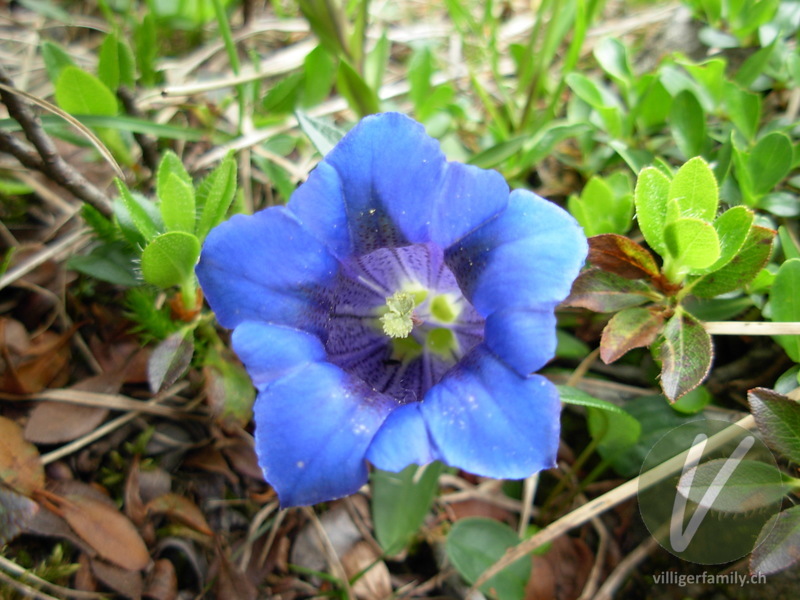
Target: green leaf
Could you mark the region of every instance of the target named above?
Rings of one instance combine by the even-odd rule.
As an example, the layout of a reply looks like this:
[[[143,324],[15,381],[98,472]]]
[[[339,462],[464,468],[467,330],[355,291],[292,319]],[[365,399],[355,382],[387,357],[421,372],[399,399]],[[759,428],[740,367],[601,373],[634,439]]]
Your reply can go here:
[[[587,422],[590,435],[593,439],[598,441],[598,452],[604,460],[613,461],[637,442],[641,434],[642,428],[638,420],[623,410],[619,412],[603,410],[591,407],[587,407]]]
[[[346,33],[344,28],[345,18],[340,4],[331,2],[327,0],[298,0],[298,4],[304,16],[308,22],[313,32],[333,55],[348,54],[349,50],[346,43]]]
[[[654,290],[641,280],[632,280],[598,268],[591,268],[581,273],[573,284],[569,297],[563,301],[563,306],[581,307],[597,312],[615,312],[622,309],[640,305],[654,299]]]
[[[778,38],[768,45],[761,48],[746,59],[737,72],[734,81],[744,88],[749,88],[764,71],[771,57]]]
[[[141,264],[143,277],[147,282],[164,289],[177,285],[183,285],[193,276],[194,268],[200,253],[200,243],[197,237],[189,233],[178,231],[172,231],[155,237],[145,248],[142,254]]]
[[[340,94],[346,98],[351,108],[361,117],[380,112],[380,102],[376,94],[366,83],[354,68],[345,60],[340,60],[339,67],[337,73],[337,88]]]
[[[44,41],[41,47],[41,51],[46,70],[51,83],[55,84],[63,68],[67,66],[72,66],[77,67],[69,54],[59,45],[49,41]]]
[[[431,80],[434,70],[434,57],[430,47],[427,45],[422,45],[417,47],[413,52],[408,65],[407,72],[407,76],[410,86],[409,96],[416,111],[422,106],[431,92]]]
[[[785,481],[782,473],[775,465],[755,460],[742,460],[731,473],[724,485],[720,486],[713,480],[729,462],[729,458],[720,458],[708,461],[685,472],[680,478],[677,489],[680,494],[691,501],[699,504],[708,491],[718,491],[712,505],[713,510],[728,513],[743,513],[766,508],[777,503],[792,490],[792,484]]]
[[[780,240],[781,246],[785,259],[787,260],[795,258],[800,258],[800,247],[797,240],[794,235],[793,230],[789,229],[785,224],[778,227],[778,233]]]
[[[678,147],[685,158],[702,155],[706,142],[706,118],[702,106],[691,91],[685,89],[674,98],[670,111],[671,133]]]
[[[69,65],[63,67],[55,85],[55,98],[60,108],[69,113],[76,115],[104,115],[109,116],[118,114],[118,106],[117,99],[108,87],[96,77],[77,67]]]
[[[715,263],[720,256],[720,242],[714,227],[705,221],[694,218],[680,218],[669,224],[665,230],[665,240],[670,254],[673,258],[679,273],[691,272],[707,268]]]
[[[784,262],[779,269],[772,286],[770,293],[771,319],[776,322],[795,322],[800,321],[800,259],[792,259]],[[800,335],[780,335],[773,338],[782,347],[793,361],[800,362]]]
[[[796,196],[789,192],[775,192],[768,193],[760,198],[757,202],[756,207],[777,217],[792,218],[800,215],[800,202]]]
[[[558,392],[563,403],[577,406],[590,407],[598,410],[603,411],[621,414],[627,414],[623,409],[609,401],[597,398],[578,388],[572,386],[562,385],[557,385]]]
[[[601,177],[595,176],[588,181],[579,198],[573,196],[569,198],[568,205],[569,210],[584,229],[585,235],[590,236],[607,233],[625,234],[631,228],[633,212],[633,199],[631,193],[617,195],[608,183]]]
[[[265,112],[273,114],[273,115],[291,113],[297,106],[304,88],[305,75],[302,73],[292,73],[270,88],[262,102],[262,108]]]
[[[748,400],[750,408],[759,430],[769,447],[793,463],[800,464],[800,402],[766,388],[756,388],[748,391]]]
[[[193,186],[187,183],[174,173],[169,173],[166,178],[159,178],[159,189],[158,194],[161,201],[160,208],[163,220],[167,231],[183,231],[189,233],[194,233],[195,227],[195,195]]]
[[[303,82],[304,86],[302,104],[306,107],[315,106],[321,103],[329,96],[335,79],[336,71],[335,60],[325,48],[320,45],[306,55],[304,62],[304,75]]]
[[[165,185],[166,181],[170,174],[174,174],[181,180],[188,185],[192,185],[192,178],[186,170],[180,158],[171,150],[167,150],[162,157],[159,163],[156,175],[156,188],[160,199],[161,195],[158,191]]]
[[[453,526],[447,538],[446,550],[449,560],[466,581],[473,584],[483,572],[500,558],[507,549],[516,545],[519,541],[515,532],[507,525],[488,518],[473,517],[459,520]],[[531,559],[526,556],[512,564],[487,582],[480,590],[502,600],[522,600],[525,596],[525,588],[531,573]]]
[[[197,227],[197,236],[201,242],[206,238],[211,229],[220,224],[225,217],[234,199],[237,188],[237,172],[236,163],[232,156],[228,156],[201,182],[197,192],[197,211],[200,215]]]
[[[743,246],[730,262],[721,268],[700,278],[692,287],[692,294],[702,298],[710,298],[744,288],[751,282],[766,264],[769,259],[775,234],[773,230],[764,227],[752,225]]]
[[[725,86],[724,93],[725,106],[731,119],[738,129],[748,141],[753,140],[758,130],[758,126],[761,118],[762,103],[760,95],[748,92],[743,90],[733,83],[728,82]]]
[[[754,573],[769,575],[786,569],[796,564],[800,559],[800,553],[796,552],[800,544],[800,506],[794,506],[771,517],[763,527],[750,558],[750,570]]]
[[[382,86],[385,71],[390,55],[391,45],[385,29],[373,48],[366,56],[364,67],[364,74],[366,82],[372,89],[377,90]]]
[[[761,195],[768,193],[787,176],[791,168],[793,160],[793,149],[791,141],[783,132],[773,132],[761,138],[751,152],[747,164],[753,185],[753,190],[756,194]]]
[[[126,41],[113,34],[108,34],[100,46],[98,61],[98,77],[110,90],[115,91],[121,85],[133,90],[135,84],[135,59],[132,50]]]
[[[668,194],[670,189],[670,179],[655,167],[648,167],[640,172],[635,189],[634,198],[637,219],[641,231],[649,246],[662,256],[666,256],[668,252],[664,238],[664,231],[666,224]]]
[[[136,278],[134,255],[126,248],[117,243],[115,244],[105,244],[94,249],[89,255],[71,256],[67,263],[68,268],[75,270],[100,280],[109,282],[116,285],[131,287],[139,285],[140,281]]]
[[[579,98],[593,108],[598,109],[605,106],[604,98],[599,85],[581,73],[573,72],[566,75],[566,83]]]
[[[659,314],[642,307],[634,307],[621,310],[612,317],[603,330],[600,345],[600,357],[607,364],[614,362],[632,349],[647,346],[653,343],[660,332],[663,324],[663,316]]]
[[[712,170],[702,157],[695,157],[686,162],[678,171],[670,184],[668,195],[668,209],[667,224],[678,216],[704,220],[710,223],[715,219],[719,202],[719,192],[717,183]],[[677,214],[672,214],[677,208]]]
[[[680,311],[669,320],[663,330],[664,341],[661,346],[660,357],[662,362],[661,385],[665,395],[672,403],[701,384],[709,372],[713,358],[713,349],[710,336],[705,330],[702,323],[686,312]]]
[[[320,154],[324,156],[339,142],[344,135],[343,131],[321,119],[312,117],[301,111],[296,111],[296,117],[301,128],[306,135]]]
[[[754,217],[753,212],[743,206],[736,206],[723,213],[714,221],[713,225],[719,239],[720,256],[706,271],[711,272],[720,268],[729,263],[742,248],[750,231]]]
[[[251,379],[242,365],[236,360],[231,351],[226,350],[224,356],[215,346],[209,346],[203,366],[203,373],[206,383],[205,388],[208,403],[214,413],[227,423],[232,422],[243,428],[252,420],[252,410],[255,397],[255,391]]]
[[[618,81],[629,86],[633,79],[633,73],[628,59],[626,47],[617,38],[603,38],[595,47],[593,53],[598,63],[605,72]]]
[[[170,335],[153,350],[148,361],[147,368],[148,382],[152,393],[156,394],[163,389],[173,384],[188,368],[194,352],[194,340],[193,329],[186,327]]]
[[[119,193],[119,202],[114,207],[116,217],[123,232],[135,244],[137,239],[133,234],[137,231],[146,242],[158,235],[160,227],[153,214],[158,212],[154,205],[146,199],[132,194],[121,180],[114,179]]]
[[[589,246],[588,261],[595,266],[629,279],[637,279],[658,278],[660,274],[658,267],[652,255],[643,247],[624,236],[613,234],[601,234],[588,239]]]
[[[418,531],[430,509],[437,492],[439,476],[443,470],[443,463],[436,462],[420,467],[412,464],[398,473],[388,472],[376,469],[370,475],[372,495],[372,513],[376,537],[384,552],[391,556],[403,550]]]
[[[672,405],[672,409],[680,413],[689,415],[696,414],[703,410],[713,399],[711,395],[705,387],[701,385],[683,396],[677,400]]]

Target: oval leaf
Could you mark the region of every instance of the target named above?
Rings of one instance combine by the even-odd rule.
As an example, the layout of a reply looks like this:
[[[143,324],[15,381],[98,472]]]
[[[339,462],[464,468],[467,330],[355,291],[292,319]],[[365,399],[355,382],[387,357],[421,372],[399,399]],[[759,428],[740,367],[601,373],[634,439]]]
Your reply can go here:
[[[395,554],[403,549],[417,532],[427,515],[438,489],[438,479],[443,469],[443,465],[437,461],[423,467],[412,465],[396,474],[376,469],[371,475],[372,503],[372,511],[376,537],[385,553],[389,555]]]
[[[767,444],[795,464],[800,464],[800,403],[788,397],[771,390],[763,388],[756,388],[748,392],[748,400],[752,413],[757,425]]]
[[[661,329],[663,322],[663,317],[659,314],[654,313],[646,308],[636,307],[623,310],[614,315],[603,330],[600,345],[600,357],[607,364],[614,362],[630,350],[635,348],[648,346],[653,343]]]
[[[581,307],[597,312],[615,312],[622,309],[640,305],[652,300],[653,291],[648,285],[641,281],[628,279],[613,273],[596,268],[592,268],[581,273],[575,281],[569,297],[563,301],[563,306]]]
[[[800,321],[800,259],[791,259],[782,264],[774,280],[770,293],[771,317],[774,322],[793,322]],[[773,337],[784,349],[791,359],[796,362],[800,362],[800,335],[781,335]]]
[[[624,236],[613,234],[603,234],[589,238],[589,251],[587,260],[595,266],[629,279],[657,278],[659,274],[659,269],[652,255],[643,247]]]
[[[211,536],[213,532],[210,527],[203,514],[196,504],[187,498],[178,494],[172,493],[167,493],[151,500],[145,507],[149,513],[165,514],[201,533]]]
[[[64,518],[77,535],[93,548],[101,557],[123,568],[134,571],[143,569],[148,565],[150,558],[147,548],[132,522],[116,509],[101,501],[83,495],[71,494],[65,497],[59,507]]]
[[[800,545],[800,506],[795,506],[773,516],[763,527],[755,549],[751,555],[750,566],[751,572],[768,575],[784,570],[800,561],[800,554],[797,550]]]
[[[667,202],[670,185],[670,179],[655,167],[647,167],[640,172],[635,189],[634,198],[637,219],[641,231],[649,246],[663,257],[668,253],[664,240],[664,230],[666,222]]]
[[[695,503],[700,504],[708,492],[718,491],[711,506],[712,510],[730,513],[742,513],[774,506],[792,489],[791,484],[784,481],[781,471],[774,465],[755,460],[741,460],[722,486],[714,480],[729,462],[730,458],[721,458],[708,461],[684,472],[680,478],[677,489],[680,494]]]
[[[147,367],[149,385],[151,390],[154,394],[175,382],[185,371],[189,366],[194,350],[193,330],[189,329],[183,329],[172,334],[157,346],[150,356]]]
[[[693,157],[702,154],[706,139],[706,123],[704,111],[700,103],[692,92],[687,89],[680,92],[674,99],[670,111],[671,134],[685,158]]]
[[[730,262],[721,268],[704,276],[692,286],[692,294],[702,298],[710,298],[743,288],[751,282],[766,264],[770,257],[775,231],[764,227],[753,225],[743,246]]]
[[[68,65],[63,67],[55,84],[55,96],[57,104],[66,112],[76,115],[99,115],[112,116],[118,114],[118,105],[117,100],[113,93],[101,80],[76,66]]]
[[[672,402],[700,385],[709,372],[713,358],[713,349],[710,336],[698,320],[686,312],[680,312],[672,317],[667,323],[663,331],[664,342],[661,346],[660,357],[662,362],[661,383],[665,395]]]
[[[23,431],[17,423],[7,418],[0,416],[0,480],[14,490],[26,495],[30,495],[35,491],[43,488],[45,483],[43,466],[40,459],[39,453],[35,446],[23,439]]]
[[[201,182],[197,194],[197,210],[200,215],[197,230],[197,235],[200,240],[204,240],[209,231],[223,220],[234,199],[237,187],[237,178],[236,163],[232,157],[228,157]]]
[[[519,541],[517,534],[506,525],[497,521],[485,518],[476,517],[463,519],[456,522],[447,537],[446,548],[447,555],[455,568],[469,583],[474,583],[481,574],[501,557],[507,549],[516,545]],[[531,566],[530,558],[526,556],[512,564],[492,578],[481,587],[483,591],[491,594],[501,600],[522,600],[525,595],[525,587],[530,576]]]
[[[143,277],[147,282],[162,288],[168,288],[172,286],[184,284],[192,275],[200,253],[200,242],[193,234],[177,231],[161,234],[152,240],[145,248],[142,254],[141,264]]]
[[[783,132],[773,132],[761,138],[751,152],[747,162],[747,167],[751,177],[755,193],[761,195],[771,192],[776,185],[788,174],[791,168],[793,159],[793,149],[791,141]]]
[[[160,208],[164,223],[168,231],[181,231],[189,233],[193,233],[195,229],[195,195],[193,186],[187,183],[174,173],[169,173],[166,177],[164,183],[159,186],[158,194],[161,201]]]
[[[717,183],[712,170],[702,157],[695,157],[685,163],[678,171],[669,185],[668,202],[673,203],[679,208],[679,217],[687,217],[711,222],[715,218],[719,202],[719,192]]]
[[[719,259],[721,251],[719,239],[715,230],[712,225],[702,220],[694,218],[680,218],[669,224],[665,230],[665,240],[670,253],[681,270],[692,271],[704,269],[712,265]]]

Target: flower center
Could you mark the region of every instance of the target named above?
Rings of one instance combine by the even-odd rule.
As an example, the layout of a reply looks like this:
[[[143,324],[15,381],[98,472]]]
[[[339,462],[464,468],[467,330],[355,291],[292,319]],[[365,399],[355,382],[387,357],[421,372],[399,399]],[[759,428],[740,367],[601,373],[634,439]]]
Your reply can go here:
[[[382,248],[343,263],[339,282],[335,289],[326,345],[330,361],[357,376],[378,391],[388,394],[404,402],[418,400],[466,353],[483,339],[484,320],[465,299],[452,272],[445,263],[442,250],[431,244],[419,244],[398,248]]]

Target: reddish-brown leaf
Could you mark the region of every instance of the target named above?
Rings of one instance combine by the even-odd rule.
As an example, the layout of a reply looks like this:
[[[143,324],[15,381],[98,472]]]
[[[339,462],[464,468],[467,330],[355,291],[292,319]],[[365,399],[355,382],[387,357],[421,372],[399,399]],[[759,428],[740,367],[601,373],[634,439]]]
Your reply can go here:
[[[84,496],[72,494],[64,498],[59,506],[64,518],[73,530],[103,558],[125,569],[133,571],[144,569],[150,561],[150,555],[141,537],[132,522],[115,508],[109,507],[106,503]]]
[[[586,308],[595,312],[614,312],[627,308],[643,304],[654,299],[654,292],[644,281],[628,279],[614,273],[597,268],[591,268],[581,273],[573,284],[569,297],[564,300],[562,304],[568,306]]]
[[[35,491],[44,488],[44,471],[38,451],[35,446],[24,440],[23,432],[17,423],[4,417],[0,417],[0,480],[13,489],[25,495],[30,495]]]
[[[660,275],[659,269],[651,253],[643,247],[624,236],[613,234],[603,234],[589,238],[589,246],[588,261],[593,265],[606,271],[614,273],[628,279],[658,279]]]
[[[201,533],[211,536],[213,532],[202,513],[195,503],[183,496],[173,493],[167,493],[149,502],[146,506],[148,513],[165,514],[177,520]]]
[[[72,336],[74,329],[60,335],[50,331],[46,331],[35,338],[23,354],[15,356],[5,352],[6,363],[4,372],[0,375],[0,390],[22,394],[34,393],[50,386],[58,386],[64,383],[65,376],[70,354],[68,343]]]
[[[615,314],[605,327],[601,336],[600,351],[601,359],[607,364],[614,362],[630,350],[636,348],[650,345],[661,330],[663,323],[663,316],[642,307],[635,307],[623,310]]]

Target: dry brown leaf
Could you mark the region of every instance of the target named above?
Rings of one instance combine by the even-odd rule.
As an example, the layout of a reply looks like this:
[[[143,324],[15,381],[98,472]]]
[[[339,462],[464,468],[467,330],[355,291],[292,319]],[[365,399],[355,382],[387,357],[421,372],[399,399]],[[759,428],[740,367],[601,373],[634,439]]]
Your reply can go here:
[[[228,445],[224,445],[221,450],[235,471],[242,475],[258,480],[262,480],[264,476],[262,471],[258,463],[256,454],[252,443],[245,439],[239,439]]]
[[[138,572],[121,568],[117,566],[95,558],[90,560],[92,571],[99,581],[119,594],[124,597],[133,600],[140,600],[142,596],[143,586],[142,575]]]
[[[132,522],[115,508],[109,507],[106,503],[84,496],[71,494],[64,498],[59,506],[64,518],[73,530],[97,552],[99,556],[125,569],[133,571],[144,569],[150,561],[150,555],[141,537]]]
[[[379,559],[380,555],[367,541],[360,541],[343,556],[341,562],[349,579],[368,568],[360,578],[353,583],[352,590],[356,597],[362,600],[380,600],[391,597],[392,591],[390,574],[385,562]]]
[[[0,546],[4,545],[26,529],[39,510],[39,505],[30,499],[16,492],[7,486],[0,484]]]
[[[232,470],[219,450],[211,446],[206,446],[190,454],[184,461],[184,466],[191,468],[201,469],[206,471],[223,475],[232,485],[238,485],[238,478]]]
[[[36,404],[29,417],[25,430],[25,438],[35,443],[52,444],[68,442],[89,433],[105,420],[109,410],[101,407],[84,406],[70,403],[45,401]],[[121,375],[117,373],[109,373],[91,377],[69,388],[71,390],[113,394],[119,391],[122,381]]]
[[[24,440],[22,428],[15,422],[4,417],[0,417],[0,480],[13,489],[25,495],[30,495],[35,491],[44,488],[44,471],[38,451],[35,446]]]
[[[258,591],[256,587],[236,565],[230,561],[223,550],[218,547],[217,552],[217,562],[215,590],[216,597],[221,599],[254,600],[258,599]]]
[[[153,568],[149,576],[144,593],[144,597],[153,600],[176,600],[178,592],[178,581],[174,566],[170,560],[164,559],[160,559],[155,561]]]
[[[0,319],[0,342],[9,352],[9,354],[18,356],[26,354],[31,344],[30,337],[24,325],[20,322],[16,320],[4,317]]]
[[[196,530],[201,533],[211,536],[213,532],[202,513],[195,503],[183,496],[173,493],[167,493],[149,502],[145,507],[149,513],[165,514]]]

